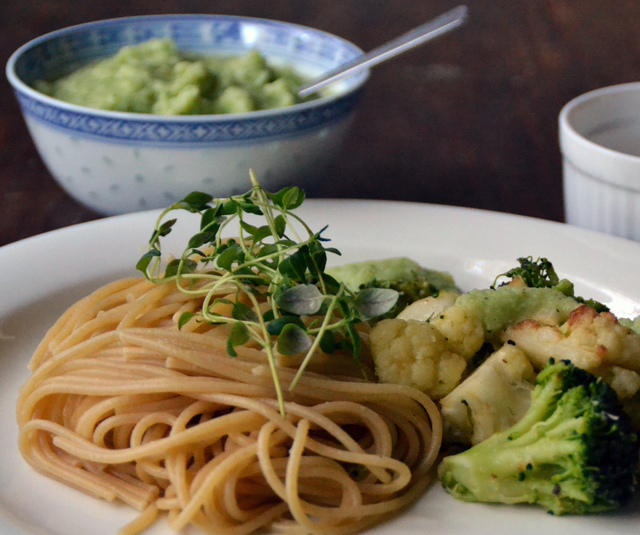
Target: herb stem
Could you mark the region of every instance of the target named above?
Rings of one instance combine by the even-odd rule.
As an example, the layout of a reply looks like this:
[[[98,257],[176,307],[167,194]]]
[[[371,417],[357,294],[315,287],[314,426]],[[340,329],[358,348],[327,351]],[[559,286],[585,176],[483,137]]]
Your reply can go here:
[[[306,368],[319,345],[323,334],[325,333],[331,320],[336,305],[338,301],[338,296],[336,296],[331,299],[324,317],[320,328],[317,332],[312,344],[299,367],[290,386],[290,390],[293,390],[299,381]]]

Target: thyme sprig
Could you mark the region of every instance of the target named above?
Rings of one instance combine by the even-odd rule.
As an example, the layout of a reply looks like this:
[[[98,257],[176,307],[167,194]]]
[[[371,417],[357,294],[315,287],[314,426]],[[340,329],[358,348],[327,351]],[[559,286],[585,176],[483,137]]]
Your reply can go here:
[[[217,200],[205,193],[193,192],[160,213],[149,241],[148,249],[135,266],[151,281],[157,284],[171,283],[190,296],[204,298],[200,311],[183,313],[178,322],[179,328],[192,320],[230,326],[226,349],[229,356],[237,356],[236,348],[250,341],[257,343],[266,353],[281,412],[284,416],[284,396],[275,354],[304,356],[290,387],[293,390],[316,352],[349,352],[356,360],[360,358],[361,340],[355,325],[385,314],[395,305],[398,295],[394,290],[371,287],[354,293],[325,272],[328,254],[341,255],[337,249],[325,245],[328,240],[323,235],[327,227],[315,232],[294,212],[305,200],[305,192],[297,187],[286,187],[275,193],[264,190],[251,172],[252,189],[243,194]],[[191,237],[181,255],[165,263],[162,258],[161,242],[172,230],[178,218],[167,218],[173,211],[186,211],[200,216],[199,231]],[[231,316],[224,316],[214,311],[221,302],[231,307]],[[235,300],[220,298],[224,295],[236,295]],[[238,223],[232,233],[229,226]]]

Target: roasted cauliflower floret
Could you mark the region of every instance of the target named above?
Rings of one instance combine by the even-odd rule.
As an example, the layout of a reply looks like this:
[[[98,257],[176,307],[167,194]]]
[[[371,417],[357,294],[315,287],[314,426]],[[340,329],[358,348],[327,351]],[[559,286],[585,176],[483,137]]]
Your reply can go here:
[[[506,344],[494,353],[457,387],[440,401],[446,441],[468,445],[474,445],[483,441],[495,433],[513,426],[528,411],[535,380],[535,371],[525,355],[517,346]]]
[[[397,318],[407,320],[427,321],[442,313],[446,309],[454,305],[459,295],[449,291],[441,291],[436,295],[423,298],[413,302],[397,315]]]
[[[456,353],[462,356],[468,361],[480,350],[485,341],[485,331],[481,317],[474,310],[455,305],[445,309],[438,315],[431,319],[429,323],[435,327],[446,339],[449,347]]]
[[[620,400],[627,400],[639,394],[640,390],[640,373],[617,366],[612,366],[606,369],[600,369],[599,374],[616,392]]]
[[[510,340],[523,350],[536,369],[542,369],[552,357],[558,360],[568,360],[577,366],[600,376],[614,388],[621,399],[627,399],[636,394],[640,388],[640,336],[627,327],[619,323],[615,316],[608,312],[599,313],[589,306],[582,305],[570,314],[566,322],[559,326],[543,325],[534,320],[526,320],[507,328],[502,335],[503,341]]]
[[[382,320],[372,328],[369,338],[371,351],[377,374],[381,382],[410,385],[425,392],[434,399],[439,399],[448,393],[459,383],[467,365],[466,359],[452,351],[444,335],[436,328],[427,322],[407,321],[395,318]]]
[[[398,315],[398,319],[425,321],[430,323],[434,326],[444,335],[451,350],[468,360],[481,348],[484,341],[484,328],[480,318],[473,309],[454,306],[459,295],[446,291],[440,291],[438,295],[425,298],[415,302],[410,305]]]

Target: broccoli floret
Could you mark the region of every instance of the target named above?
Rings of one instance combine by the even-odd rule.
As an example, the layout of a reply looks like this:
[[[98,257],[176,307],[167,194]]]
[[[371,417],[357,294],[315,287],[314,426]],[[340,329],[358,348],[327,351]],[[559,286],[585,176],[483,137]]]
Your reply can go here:
[[[512,269],[497,277],[492,287],[503,286],[511,282],[504,282],[498,285],[498,280],[502,277],[510,278],[511,280],[520,279],[526,287],[543,288],[551,288],[561,292],[566,296],[575,298],[579,303],[588,305],[593,308],[598,312],[610,311],[607,306],[593,299],[586,299],[579,296],[575,296],[573,283],[566,279],[560,279],[553,266],[552,262],[545,258],[539,258],[534,261],[532,257],[521,257],[517,259],[520,266]]]
[[[633,433],[628,419],[621,409],[615,392],[600,379],[566,361],[552,362],[538,374],[529,409],[518,423],[461,453],[444,458],[439,467],[439,477],[445,489],[455,497],[465,501],[512,504],[519,503],[537,504],[554,514],[580,514],[601,512],[621,507],[637,489],[638,437]]]
[[[540,258],[534,262],[533,257],[520,257],[517,260],[521,267],[514,268],[499,276],[494,283],[494,288],[500,276],[514,279],[519,276],[527,287],[536,287],[541,288],[545,287],[554,288],[561,282],[553,267],[552,263],[545,258]]]

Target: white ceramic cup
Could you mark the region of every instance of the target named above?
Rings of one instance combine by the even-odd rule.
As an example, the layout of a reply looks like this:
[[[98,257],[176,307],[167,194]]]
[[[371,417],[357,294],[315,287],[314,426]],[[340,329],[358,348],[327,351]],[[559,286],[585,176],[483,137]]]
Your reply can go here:
[[[640,241],[640,83],[628,83],[595,90],[573,99],[563,107],[559,117],[559,136],[563,162],[564,200],[566,222],[572,224]]]

